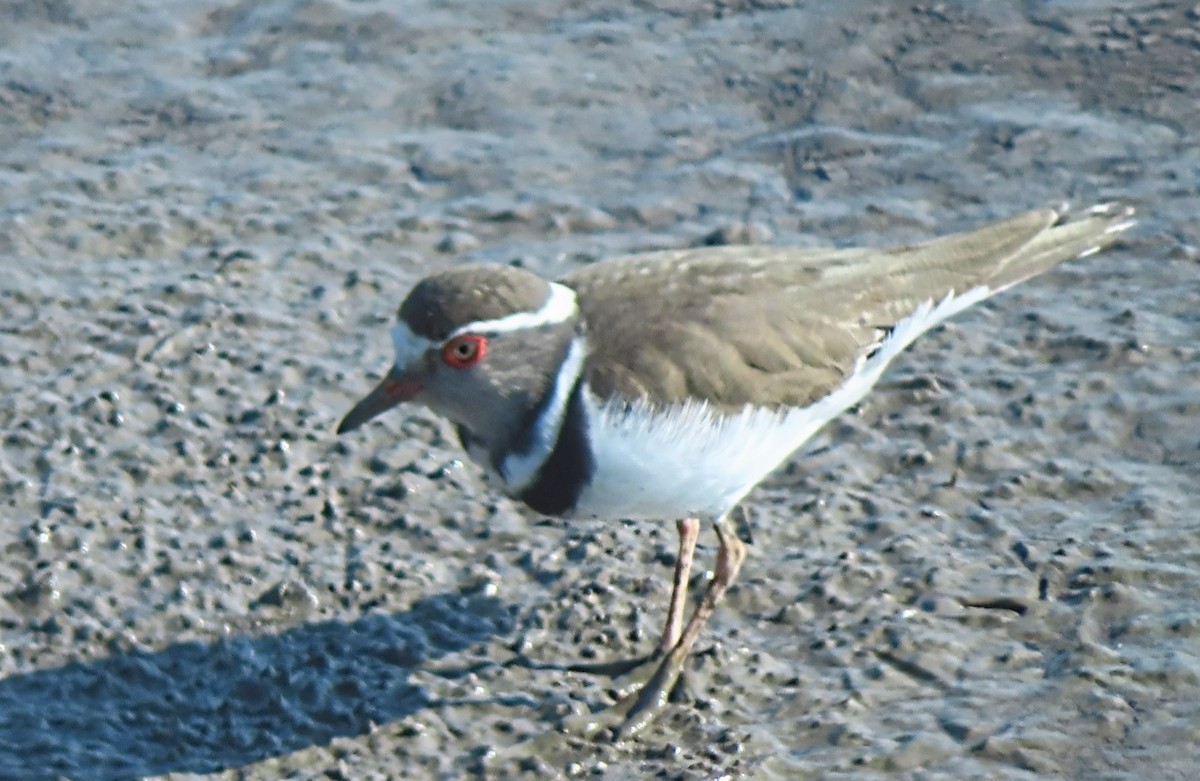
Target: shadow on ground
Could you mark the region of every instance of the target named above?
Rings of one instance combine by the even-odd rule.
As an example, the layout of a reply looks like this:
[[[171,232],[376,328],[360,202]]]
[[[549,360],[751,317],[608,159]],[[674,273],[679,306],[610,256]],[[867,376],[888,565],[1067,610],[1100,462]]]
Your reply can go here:
[[[55,779],[67,775],[75,781],[98,781],[177,772],[209,773],[285,754],[341,736],[356,735],[419,710],[429,703],[425,692],[408,681],[415,666],[512,629],[513,611],[492,598],[476,595],[446,594],[422,600],[404,614],[367,616],[352,622],[332,621],[303,625],[277,635],[179,644],[155,653],[125,653],[101,660],[0,679],[0,778]]]

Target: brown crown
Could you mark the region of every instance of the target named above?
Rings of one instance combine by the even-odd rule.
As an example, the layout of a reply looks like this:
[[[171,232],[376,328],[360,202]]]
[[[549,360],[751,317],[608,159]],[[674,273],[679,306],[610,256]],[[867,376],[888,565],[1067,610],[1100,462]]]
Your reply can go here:
[[[434,274],[420,281],[412,290],[399,308],[398,317],[415,333],[435,341],[443,339],[456,329],[471,322],[501,318],[512,314],[539,309],[549,296],[549,285],[545,280],[528,271],[507,266],[491,265],[467,265]]]

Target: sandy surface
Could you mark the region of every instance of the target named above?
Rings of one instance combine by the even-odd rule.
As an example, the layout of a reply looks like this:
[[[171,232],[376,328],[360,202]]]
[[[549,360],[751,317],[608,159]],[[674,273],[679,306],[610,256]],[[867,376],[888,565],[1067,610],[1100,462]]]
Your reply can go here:
[[[611,2],[390,3],[341,1],[76,3],[6,2],[0,53],[0,779],[541,777],[769,778],[1194,778],[1200,770],[1200,265],[1199,12],[1188,3],[1111,2],[961,3]],[[428,270],[467,260],[518,261],[551,275],[621,251],[754,239],[783,244],[880,243],[918,239],[1063,199],[1134,201],[1143,221],[1125,247],[1056,272],[974,310],[914,347],[861,409],[831,425],[747,503],[754,544],[742,580],[714,620],[691,669],[695,703],[674,708],[641,739],[620,745],[578,744],[552,733],[561,716],[607,703],[607,680],[510,663],[629,656],[646,649],[661,621],[674,545],[673,525],[546,522],[487,491],[442,424],[414,411],[337,441],[331,427],[389,360],[385,325],[408,286]]]

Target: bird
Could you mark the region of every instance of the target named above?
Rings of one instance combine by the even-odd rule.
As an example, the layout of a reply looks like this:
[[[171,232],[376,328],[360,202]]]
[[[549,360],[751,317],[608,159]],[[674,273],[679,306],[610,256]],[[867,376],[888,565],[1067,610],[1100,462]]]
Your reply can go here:
[[[420,404],[453,424],[468,456],[497,478],[506,493],[540,514],[560,518],[676,522],[678,548],[662,636],[645,663],[647,678],[617,702],[569,726],[587,736],[634,737],[665,708],[702,630],[742,567],[748,550],[729,514],[737,505],[826,423],[864,398],[890,363],[921,334],[980,301],[1063,263],[1101,252],[1135,223],[1133,208],[1115,202],[1077,210],[1064,206],[1032,210],[970,230],[888,248],[792,248],[761,245],[672,249],[638,253],[587,264],[553,281],[511,264],[461,264],[420,279],[403,300],[390,333],[395,361],[379,384],[348,411],[336,430],[343,435],[405,401]],[[715,567],[698,603],[685,621],[691,570],[702,523],[712,524],[717,540]]]

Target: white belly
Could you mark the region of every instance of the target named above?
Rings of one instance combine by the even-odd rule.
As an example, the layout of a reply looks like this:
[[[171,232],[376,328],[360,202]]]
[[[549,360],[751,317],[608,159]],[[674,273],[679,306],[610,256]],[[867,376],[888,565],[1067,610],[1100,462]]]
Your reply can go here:
[[[575,507],[574,515],[589,517],[669,520],[689,516],[716,518],[729,511],[746,493],[769,474],[825,421],[810,422],[796,412],[786,414],[754,407],[730,416],[713,413],[707,405],[690,404],[656,416],[640,404],[627,411],[604,405],[594,405],[588,426],[597,468]]]
[[[728,416],[715,412],[705,403],[692,402],[668,411],[652,411],[645,403],[603,402],[586,398],[589,429],[596,467],[591,481],[581,494],[573,515],[588,517],[672,520],[691,515],[713,520],[727,513],[752,489],[831,419],[859,401],[876,383],[887,365],[917,336],[953,314],[987,297],[993,291],[979,286],[959,296],[951,295],[936,304],[930,300],[900,322],[870,356],[862,358],[846,381],[826,397],[806,407],[780,411],[750,407]]]

